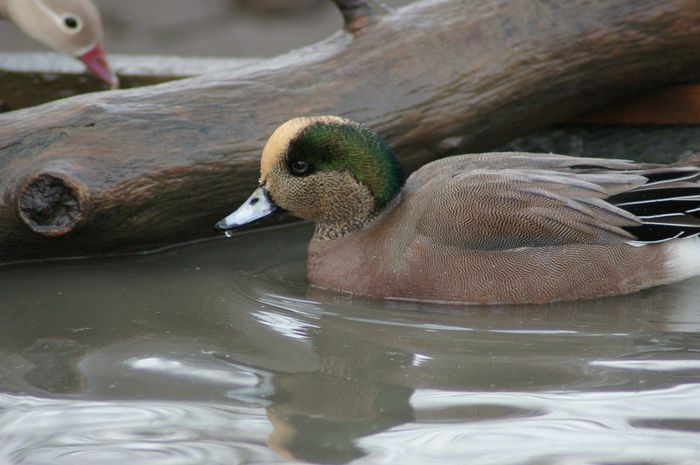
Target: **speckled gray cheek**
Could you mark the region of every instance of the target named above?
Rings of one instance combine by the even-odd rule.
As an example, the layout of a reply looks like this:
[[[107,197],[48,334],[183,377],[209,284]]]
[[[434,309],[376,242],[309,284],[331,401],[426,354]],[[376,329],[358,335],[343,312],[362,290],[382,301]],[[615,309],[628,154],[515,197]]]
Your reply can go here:
[[[336,238],[362,227],[373,218],[374,199],[366,187],[355,180],[349,172],[325,171],[302,177],[294,177],[286,171],[284,165],[280,163],[271,169],[266,180],[266,186],[274,203],[297,217],[313,221],[317,224],[316,236],[322,238]]]
[[[285,169],[283,163],[279,163],[271,168],[268,173],[265,184],[271,199],[276,205],[300,218],[304,219],[313,220],[317,209],[317,203],[315,200],[318,194],[313,183],[306,182],[306,179],[292,177]]]

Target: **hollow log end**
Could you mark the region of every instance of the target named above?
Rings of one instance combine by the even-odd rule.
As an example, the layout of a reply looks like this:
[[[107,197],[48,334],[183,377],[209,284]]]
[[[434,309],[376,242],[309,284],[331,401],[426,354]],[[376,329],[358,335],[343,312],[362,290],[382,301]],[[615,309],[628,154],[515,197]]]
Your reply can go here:
[[[86,222],[87,189],[81,184],[71,179],[56,174],[42,173],[30,179],[20,191],[17,202],[19,215],[23,222],[33,231],[45,237],[58,237],[77,230]]]
[[[358,32],[365,27],[375,22],[376,18],[373,10],[367,0],[334,0],[334,2],[340,11],[343,17],[346,30],[352,33]]]

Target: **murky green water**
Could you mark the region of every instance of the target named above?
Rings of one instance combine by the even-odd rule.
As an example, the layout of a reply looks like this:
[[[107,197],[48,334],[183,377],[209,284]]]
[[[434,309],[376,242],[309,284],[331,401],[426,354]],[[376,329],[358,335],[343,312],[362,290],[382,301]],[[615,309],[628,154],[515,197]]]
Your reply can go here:
[[[291,226],[192,245],[150,255],[0,267],[0,464],[157,464],[180,465],[297,462],[383,464],[700,464],[700,279],[620,298],[545,307],[468,308],[369,301],[307,288],[304,278],[304,257],[310,226]]]

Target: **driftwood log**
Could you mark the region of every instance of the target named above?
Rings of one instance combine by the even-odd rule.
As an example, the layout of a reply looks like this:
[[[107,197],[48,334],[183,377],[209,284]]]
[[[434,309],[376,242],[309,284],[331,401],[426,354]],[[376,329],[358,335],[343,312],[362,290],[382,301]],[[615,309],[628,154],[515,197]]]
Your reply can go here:
[[[61,98],[107,89],[108,85],[85,72],[83,65],[71,57],[57,52],[0,52],[0,113],[38,105]],[[632,96],[625,96],[601,107],[577,115],[560,123],[568,125],[700,125],[700,82],[673,84]],[[168,82],[173,80],[236,69],[254,64],[261,59],[180,57],[153,55],[129,55],[109,54],[110,64],[120,77],[120,88],[125,89]]]
[[[37,105],[61,98],[108,89],[108,85],[86,72],[83,64],[71,57],[57,52],[28,52],[20,53],[0,52],[0,111],[10,111]],[[187,58],[151,55],[127,55],[109,54],[110,65],[119,75],[121,89],[157,84],[183,78],[240,68],[257,62],[258,59]]]
[[[307,114],[338,114],[369,124],[390,142],[410,169],[447,154],[487,149],[533,129],[542,127],[623,95],[629,95],[664,83],[698,76],[700,65],[700,0],[637,1],[617,0],[571,0],[566,2],[505,0],[476,1],[427,0],[378,16],[364,2],[336,0],[346,19],[346,30],[321,43],[236,69],[144,88],[85,95],[0,115],[0,259],[6,260],[148,249],[215,234],[213,224],[248,195],[257,178],[260,150],[271,131],[287,118]]]

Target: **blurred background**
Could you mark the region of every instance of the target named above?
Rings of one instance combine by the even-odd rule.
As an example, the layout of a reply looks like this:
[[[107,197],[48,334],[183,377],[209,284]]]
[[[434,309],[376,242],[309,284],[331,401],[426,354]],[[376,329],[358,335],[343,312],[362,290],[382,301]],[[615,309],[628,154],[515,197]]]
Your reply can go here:
[[[294,48],[310,44],[327,37],[342,27],[342,19],[337,9],[330,0],[136,0],[127,1],[94,0],[102,14],[106,32],[105,42],[108,52],[115,53],[227,57],[265,57],[277,55]],[[0,21],[0,51],[46,51],[46,47],[20,33],[15,26],[5,21]],[[382,3],[392,7],[408,4],[411,0],[390,0]]]

